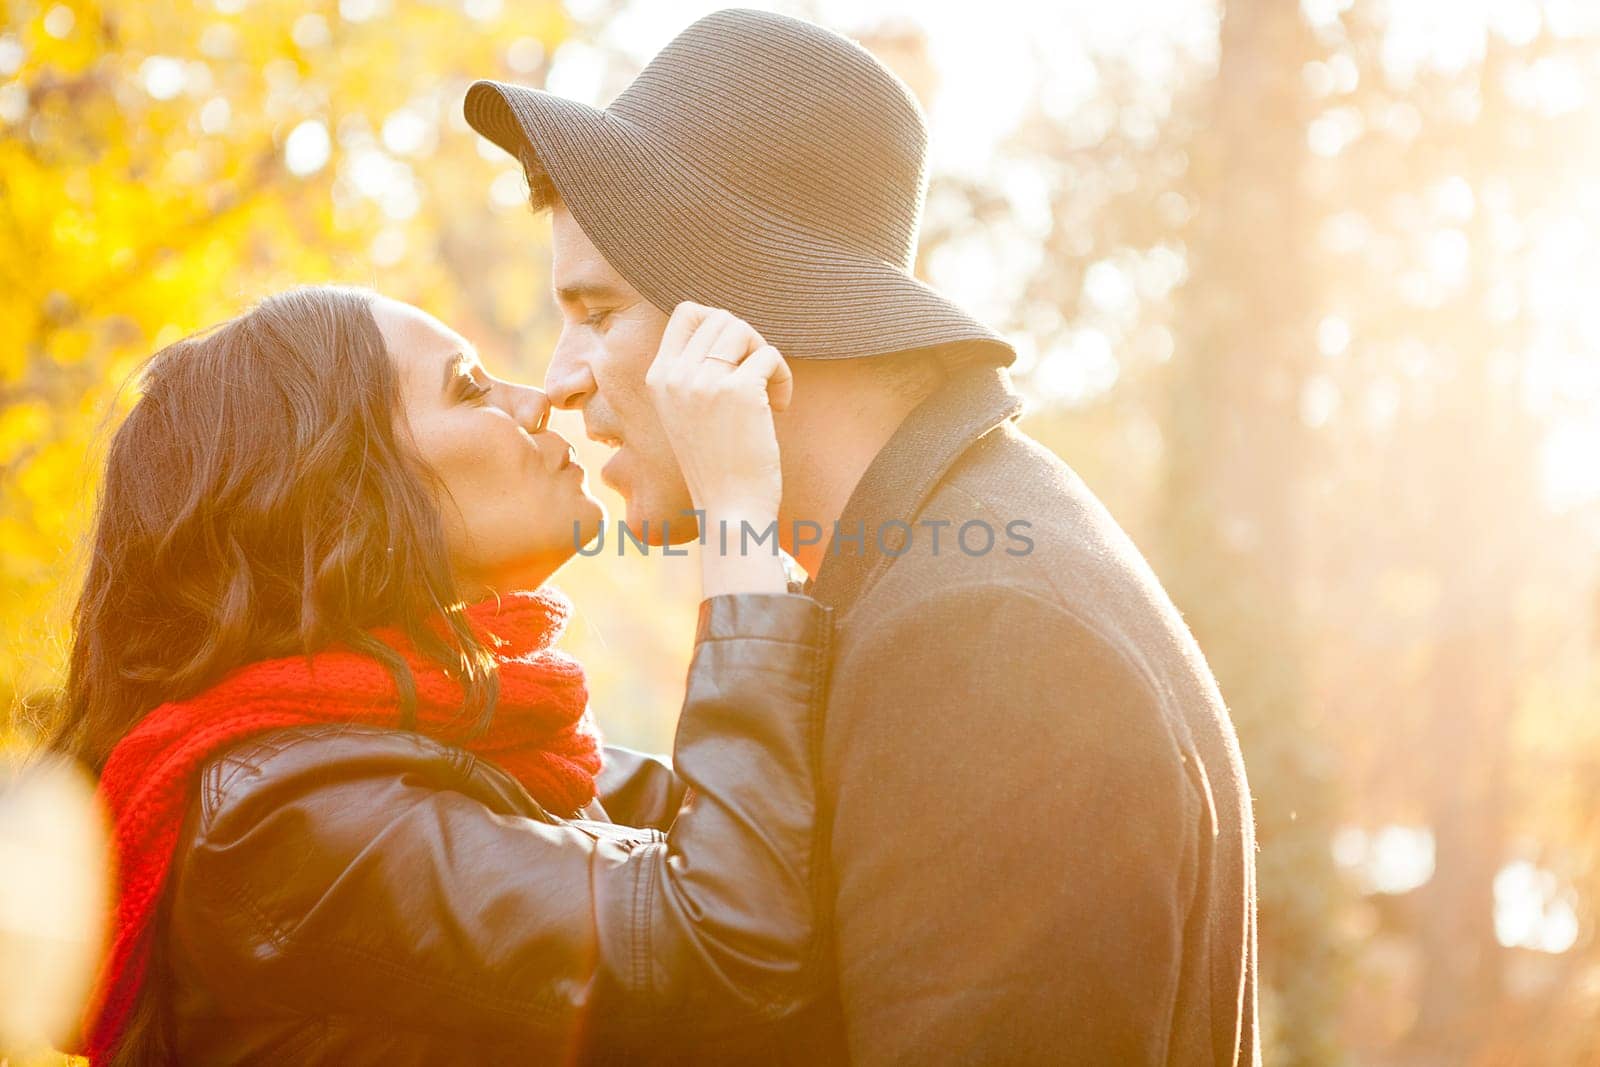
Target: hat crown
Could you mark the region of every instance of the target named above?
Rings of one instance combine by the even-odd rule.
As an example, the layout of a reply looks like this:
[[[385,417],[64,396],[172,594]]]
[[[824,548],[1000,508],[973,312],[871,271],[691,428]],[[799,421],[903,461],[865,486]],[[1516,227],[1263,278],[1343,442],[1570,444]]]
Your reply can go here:
[[[766,12],[729,8],[696,21],[664,48],[606,111],[671,147],[678,158],[757,210],[778,215],[819,236],[907,269],[912,264],[926,184],[926,128],[920,109],[906,86],[876,58],[852,41],[807,22]]]

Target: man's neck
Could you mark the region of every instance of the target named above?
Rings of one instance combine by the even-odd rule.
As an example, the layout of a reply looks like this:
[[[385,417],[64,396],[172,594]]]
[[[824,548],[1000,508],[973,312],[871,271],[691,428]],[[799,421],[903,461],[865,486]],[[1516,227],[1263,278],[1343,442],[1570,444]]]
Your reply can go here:
[[[780,544],[814,580],[826,557],[837,521],[868,468],[915,404],[893,396],[866,403],[813,404],[808,410],[791,411],[780,426],[780,444],[783,455],[784,494],[779,510]],[[805,540],[817,539],[814,543],[798,544],[796,534]]]
[[[844,462],[832,465],[830,469],[813,469],[810,473],[814,476],[792,490],[786,489],[780,511],[780,542],[812,579],[817,577],[831,542],[834,526],[859,481],[877,452],[853,451]],[[787,487],[789,465],[785,462],[785,478]],[[798,540],[810,542],[801,545]]]

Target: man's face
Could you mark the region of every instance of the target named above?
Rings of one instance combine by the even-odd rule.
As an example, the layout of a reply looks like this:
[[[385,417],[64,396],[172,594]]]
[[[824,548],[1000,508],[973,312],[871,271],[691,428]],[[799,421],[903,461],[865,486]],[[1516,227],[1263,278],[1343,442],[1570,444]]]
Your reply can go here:
[[[552,278],[555,298],[564,322],[546,377],[546,391],[553,406],[582,411],[589,437],[618,449],[601,471],[601,479],[624,497],[627,523],[634,534],[661,545],[664,524],[670,521],[671,542],[680,543],[696,536],[695,523],[683,513],[692,507],[690,495],[645,386],[645,375],[658,350],[669,316],[646,300],[606,261],[561,202],[553,207]]]

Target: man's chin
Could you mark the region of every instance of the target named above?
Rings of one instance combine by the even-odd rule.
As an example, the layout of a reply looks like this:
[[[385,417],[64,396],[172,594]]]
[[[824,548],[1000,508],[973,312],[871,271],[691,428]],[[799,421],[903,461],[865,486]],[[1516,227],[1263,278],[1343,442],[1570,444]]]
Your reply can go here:
[[[663,509],[639,509],[629,508],[625,522],[629,535],[637,541],[655,547],[684,544],[695,540],[699,533],[698,523],[687,504],[681,509],[673,513]]]

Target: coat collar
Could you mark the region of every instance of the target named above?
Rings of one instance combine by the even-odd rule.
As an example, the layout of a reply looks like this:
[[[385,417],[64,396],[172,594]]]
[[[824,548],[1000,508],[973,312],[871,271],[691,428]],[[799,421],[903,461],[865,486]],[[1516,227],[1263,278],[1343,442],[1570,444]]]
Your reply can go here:
[[[864,538],[863,546],[831,544],[819,572],[805,591],[826,605],[847,611],[895,557],[893,534],[902,528],[890,525],[883,531],[890,550],[879,547],[876,537],[883,524],[897,521],[912,525],[923,504],[947,472],[974,443],[1022,412],[1022,402],[1004,368],[983,363],[956,371],[942,387],[912,411],[869,466],[844,507],[837,529],[848,534],[861,528]]]

